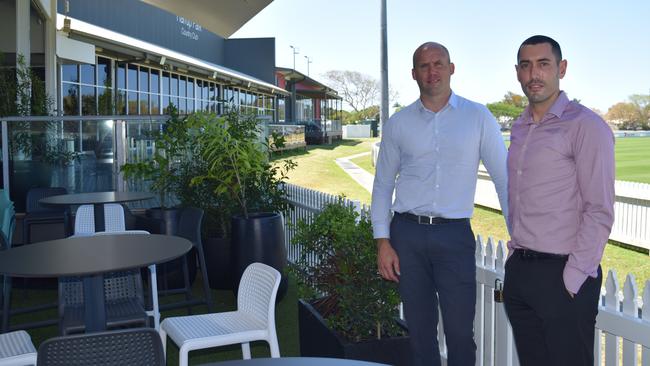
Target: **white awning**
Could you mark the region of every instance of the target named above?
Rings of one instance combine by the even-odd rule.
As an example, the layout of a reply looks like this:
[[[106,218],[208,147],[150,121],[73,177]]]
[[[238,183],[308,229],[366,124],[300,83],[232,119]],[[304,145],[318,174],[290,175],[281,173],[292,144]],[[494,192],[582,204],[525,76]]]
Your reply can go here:
[[[216,73],[217,77],[241,81],[244,87],[255,87],[270,92],[285,95],[289,95],[289,93],[283,89],[254,77],[225,67],[208,62],[165,48],[128,36],[73,18],[69,17],[70,23],[70,32],[75,35],[79,34],[85,38],[101,40],[104,43],[112,44],[124,48],[129,49],[159,57],[164,57],[168,60],[172,61],[205,71],[209,74]],[[58,13],[57,20],[57,27],[60,31],[64,25],[64,15]]]
[[[65,61],[69,61],[75,63],[95,64],[95,47],[94,45],[68,38],[64,33],[57,31],[56,40],[56,52],[57,56]]]

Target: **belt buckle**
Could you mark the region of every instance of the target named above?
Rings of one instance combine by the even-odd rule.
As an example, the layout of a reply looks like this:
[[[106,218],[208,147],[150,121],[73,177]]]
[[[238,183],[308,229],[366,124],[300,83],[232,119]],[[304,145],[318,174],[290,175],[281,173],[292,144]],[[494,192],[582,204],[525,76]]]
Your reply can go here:
[[[432,225],[435,218],[435,216],[425,216],[422,215],[418,216],[418,224],[425,224]],[[428,219],[428,223],[427,221],[422,222],[422,219],[423,217]]]

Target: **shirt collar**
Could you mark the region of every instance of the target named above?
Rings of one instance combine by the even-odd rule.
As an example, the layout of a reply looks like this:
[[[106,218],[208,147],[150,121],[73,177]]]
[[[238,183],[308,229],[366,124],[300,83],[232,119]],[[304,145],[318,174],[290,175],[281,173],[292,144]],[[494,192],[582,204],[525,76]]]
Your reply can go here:
[[[452,108],[456,109],[459,103],[458,96],[451,89],[451,93],[450,96],[446,105],[448,105]],[[420,112],[424,112],[435,113],[425,107],[420,98],[418,98],[416,102],[417,104],[418,109]],[[446,106],[445,105],[438,113],[446,108]]]
[[[565,92],[560,90],[558,97],[553,104],[546,114],[547,115],[551,114],[558,118],[560,118],[570,102]],[[525,121],[528,125],[534,123],[530,109],[530,106],[527,106],[523,114],[526,119]],[[547,119],[545,115],[540,122],[544,122]]]

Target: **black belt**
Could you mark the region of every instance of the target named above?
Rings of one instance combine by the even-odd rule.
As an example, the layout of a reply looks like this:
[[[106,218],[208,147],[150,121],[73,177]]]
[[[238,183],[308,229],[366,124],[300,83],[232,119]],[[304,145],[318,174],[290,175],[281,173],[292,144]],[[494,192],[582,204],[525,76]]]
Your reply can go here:
[[[419,224],[430,225],[434,225],[450,223],[468,221],[468,218],[448,218],[429,216],[424,216],[412,214],[407,212],[403,213],[396,212],[395,215],[402,217],[415,222]]]
[[[548,259],[563,260],[567,260],[569,254],[559,254],[553,253],[539,252],[528,249],[522,249],[516,248],[513,254],[525,260],[535,260]]]

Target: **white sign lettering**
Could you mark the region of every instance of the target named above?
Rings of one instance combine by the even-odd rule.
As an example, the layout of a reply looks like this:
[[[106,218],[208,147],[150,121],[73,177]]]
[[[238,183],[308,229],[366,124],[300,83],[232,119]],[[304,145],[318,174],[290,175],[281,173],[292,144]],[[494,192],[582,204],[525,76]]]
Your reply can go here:
[[[199,38],[199,33],[202,32],[202,27],[198,24],[193,21],[180,16],[176,16],[177,22],[181,24],[180,34],[190,39],[197,41]]]

